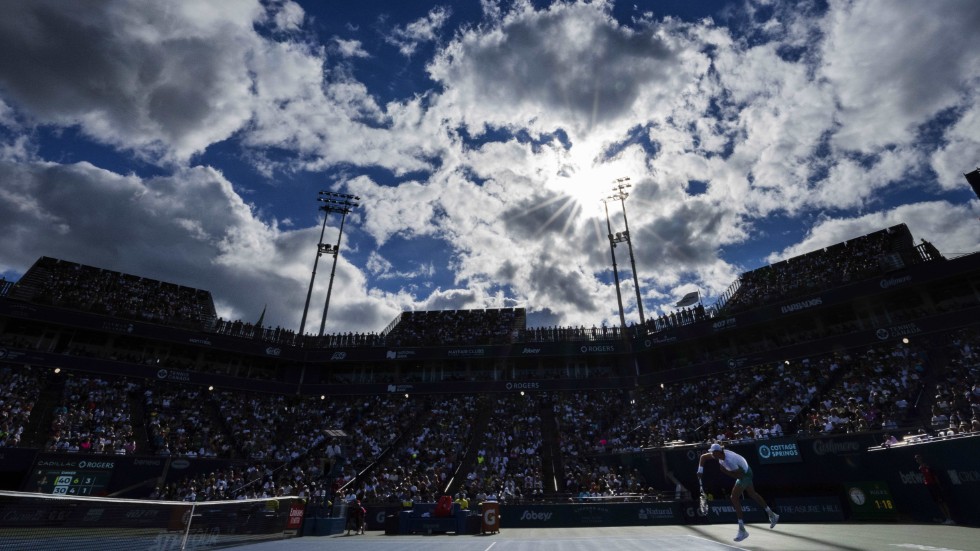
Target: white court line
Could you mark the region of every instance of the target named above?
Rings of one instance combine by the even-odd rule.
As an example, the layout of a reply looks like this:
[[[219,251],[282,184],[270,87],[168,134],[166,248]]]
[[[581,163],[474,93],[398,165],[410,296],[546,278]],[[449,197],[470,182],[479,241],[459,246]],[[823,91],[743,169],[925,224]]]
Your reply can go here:
[[[936,547],[925,545],[905,543],[903,544],[899,544],[891,543],[890,546],[900,547],[920,550],[935,551],[958,551],[958,550],[941,547]]]
[[[749,551],[745,548],[739,547],[729,544],[710,539],[692,535],[688,534],[685,536],[689,537],[718,544],[724,546],[728,548],[735,549],[742,551]]]
[[[490,544],[484,551],[488,551],[498,542],[494,542]]]

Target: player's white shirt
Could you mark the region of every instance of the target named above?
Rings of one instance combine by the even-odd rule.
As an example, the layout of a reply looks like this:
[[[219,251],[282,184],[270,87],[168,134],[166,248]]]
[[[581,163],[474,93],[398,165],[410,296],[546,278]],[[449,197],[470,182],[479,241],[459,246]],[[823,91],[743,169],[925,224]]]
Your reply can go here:
[[[718,461],[723,467],[729,471],[736,471],[741,468],[743,472],[748,472],[749,466],[746,459],[742,456],[725,448],[723,451],[725,458]]]

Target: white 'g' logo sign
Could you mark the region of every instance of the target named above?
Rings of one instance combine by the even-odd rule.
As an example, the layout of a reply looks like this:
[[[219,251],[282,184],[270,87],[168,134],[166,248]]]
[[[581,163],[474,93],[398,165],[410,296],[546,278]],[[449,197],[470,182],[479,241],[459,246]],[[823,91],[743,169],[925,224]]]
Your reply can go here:
[[[483,521],[487,526],[491,526],[495,525],[496,521],[496,511],[492,509],[489,509],[483,512]]]

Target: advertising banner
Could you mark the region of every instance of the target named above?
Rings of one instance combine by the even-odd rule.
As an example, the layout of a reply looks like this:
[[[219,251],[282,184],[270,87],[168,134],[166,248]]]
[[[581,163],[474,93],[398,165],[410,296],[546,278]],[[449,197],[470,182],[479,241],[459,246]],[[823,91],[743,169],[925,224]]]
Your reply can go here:
[[[297,501],[292,503],[289,510],[289,514],[286,527],[287,530],[299,530],[302,525],[305,508],[305,505],[301,502]]]
[[[803,461],[796,439],[785,439],[776,439],[759,441],[755,443],[756,454],[761,464],[786,463],[797,463]]]
[[[838,497],[827,496],[821,497],[777,498],[773,500],[772,509],[780,515],[780,522],[832,522],[844,520],[844,511]]]
[[[494,502],[485,502],[481,504],[481,533],[497,533],[500,529],[500,507],[498,503]]]
[[[683,522],[684,517],[679,502],[641,502],[623,503],[596,502],[592,503],[533,505],[500,505],[500,514],[502,526],[506,528],[600,526],[635,526],[677,524]]]
[[[384,530],[387,517],[392,516],[397,516],[402,509],[400,505],[392,506],[364,506],[367,511],[365,518],[365,525],[367,530]]]
[[[734,506],[730,499],[715,499],[709,501],[708,521],[711,523],[732,523],[736,521],[736,516]],[[742,503],[743,517],[746,523],[757,523],[768,522],[768,514],[750,499],[743,499]]]

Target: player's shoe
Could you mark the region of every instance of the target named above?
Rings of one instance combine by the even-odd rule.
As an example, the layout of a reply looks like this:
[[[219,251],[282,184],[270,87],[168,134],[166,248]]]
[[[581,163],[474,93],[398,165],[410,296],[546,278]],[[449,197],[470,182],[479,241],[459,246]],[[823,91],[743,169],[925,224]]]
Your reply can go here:
[[[770,526],[771,529],[775,527],[775,526],[778,522],[779,518],[779,515],[773,512],[769,514]]]
[[[745,539],[749,536],[749,533],[743,528],[738,531],[738,533],[734,539],[734,541],[739,542]]]

